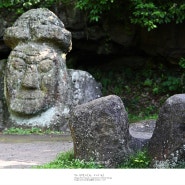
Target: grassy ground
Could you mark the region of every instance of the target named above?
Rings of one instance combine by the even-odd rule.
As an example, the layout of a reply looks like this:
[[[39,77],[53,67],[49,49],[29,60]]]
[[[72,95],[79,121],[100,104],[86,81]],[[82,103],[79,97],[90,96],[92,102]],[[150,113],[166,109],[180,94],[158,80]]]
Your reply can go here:
[[[75,160],[73,151],[68,151],[70,152],[67,152],[59,154],[57,158],[49,163],[42,165],[36,167],[36,168],[43,169],[53,169],[51,168],[58,169],[56,168],[61,169],[84,169],[82,168],[89,169],[96,169],[105,168],[103,165],[97,164],[92,160],[87,162],[88,161],[76,159]],[[126,161],[125,161],[115,168],[127,169],[125,168],[148,168],[150,164],[150,159],[146,151],[140,151],[135,154],[129,157],[130,158]]]

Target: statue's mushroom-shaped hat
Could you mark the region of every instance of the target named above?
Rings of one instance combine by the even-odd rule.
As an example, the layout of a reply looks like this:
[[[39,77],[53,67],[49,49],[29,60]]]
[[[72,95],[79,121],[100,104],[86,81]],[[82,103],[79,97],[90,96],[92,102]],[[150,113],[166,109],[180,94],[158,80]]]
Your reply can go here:
[[[4,39],[6,45],[13,49],[15,47],[21,42],[27,42],[31,41],[36,42],[42,42],[51,43],[58,47],[62,52],[66,53],[70,51],[72,46],[71,35],[71,33],[65,29],[64,25],[60,19],[52,12],[49,10],[45,8],[39,8],[37,9],[32,9],[26,12],[19,17],[15,22],[12,27],[10,27],[5,30]]]

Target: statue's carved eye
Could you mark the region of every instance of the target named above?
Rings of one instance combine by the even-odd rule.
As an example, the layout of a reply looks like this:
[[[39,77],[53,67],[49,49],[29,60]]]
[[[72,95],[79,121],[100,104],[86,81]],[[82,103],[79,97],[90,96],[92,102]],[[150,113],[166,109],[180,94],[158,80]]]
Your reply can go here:
[[[49,72],[52,68],[53,70],[53,61],[48,59],[44,60],[40,62],[38,67],[40,72],[45,72],[43,73]]]
[[[26,67],[26,63],[24,62],[25,61],[19,58],[16,58],[12,60],[11,63],[12,67],[16,70],[20,72],[24,71]]]

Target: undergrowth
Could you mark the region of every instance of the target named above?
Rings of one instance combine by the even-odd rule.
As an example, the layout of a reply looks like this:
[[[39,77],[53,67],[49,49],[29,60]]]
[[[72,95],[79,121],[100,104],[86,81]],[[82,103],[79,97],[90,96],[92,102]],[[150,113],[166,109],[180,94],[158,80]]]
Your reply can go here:
[[[103,96],[106,96],[112,94],[118,95],[122,100],[128,113],[129,118],[129,122],[134,122],[147,119],[157,119],[158,114],[160,108],[167,98],[175,94],[181,93],[185,93],[185,59],[182,58],[179,63],[179,66],[174,67],[170,68],[161,64],[154,66],[147,66],[141,69],[131,68],[126,66],[118,68],[117,67],[113,68],[107,65],[84,68],[82,67],[83,70],[86,70],[92,74],[96,80],[102,84],[102,90]]]
[[[35,134],[39,135],[48,134],[62,134],[62,132],[56,131],[54,131],[50,129],[43,129],[36,127],[29,128],[15,127],[12,127],[8,128],[4,130],[3,129],[3,134],[11,134],[24,135],[28,135]]]
[[[117,167],[120,168],[149,168],[151,161],[151,159],[148,154],[146,150],[142,150],[144,151],[139,151],[129,157],[127,161],[125,161]]]
[[[84,168],[91,169],[102,168],[102,166],[97,164],[92,160],[87,162],[88,161],[76,159],[75,160],[73,151],[69,151],[64,153],[59,154],[55,160],[46,164],[38,166],[35,168],[47,169],[51,169],[49,168],[56,169],[71,169]]]
[[[92,160],[87,162],[88,161],[76,159],[75,160],[73,151],[69,151],[67,152],[66,152],[59,154],[55,160],[43,165],[36,166],[36,168],[41,169],[85,169],[96,169],[105,168],[104,166],[96,163]],[[125,161],[116,167],[117,168],[125,169],[128,168],[148,168],[150,164],[150,159],[148,156],[147,152],[145,150],[143,151],[139,151],[136,153],[130,156],[127,161]]]

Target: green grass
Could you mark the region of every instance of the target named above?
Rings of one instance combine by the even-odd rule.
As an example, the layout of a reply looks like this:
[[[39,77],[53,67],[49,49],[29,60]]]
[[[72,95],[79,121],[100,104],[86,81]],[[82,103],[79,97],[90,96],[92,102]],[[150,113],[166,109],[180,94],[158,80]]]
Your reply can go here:
[[[96,169],[105,168],[101,165],[96,164],[93,160],[86,162],[88,161],[76,159],[75,160],[73,151],[69,151],[64,153],[59,154],[55,160],[43,165],[40,165],[33,168],[42,169]],[[127,161],[125,161],[116,167],[117,168],[125,169],[128,168],[132,169],[133,168],[149,168],[150,163],[150,159],[148,156],[147,152],[144,150],[145,151],[140,151],[133,155],[131,155]]]
[[[135,168],[139,169],[137,168],[144,168],[142,169],[149,168],[151,160],[146,150],[142,150],[144,151],[139,151],[135,153],[136,154],[130,156],[128,160],[123,162],[123,163],[118,166],[118,168],[131,168],[131,169]]]
[[[59,154],[55,160],[43,165],[38,166],[35,168],[44,169],[85,169],[93,169],[102,168],[102,166],[97,164],[91,160],[91,161],[88,162],[84,160],[75,159],[73,151],[69,151],[64,153]]]
[[[154,119],[152,120],[157,120],[158,116],[157,114],[149,115],[145,116],[147,115],[143,116],[142,112],[141,114],[137,115],[129,114],[128,113],[129,123],[133,123],[145,120],[151,120]]]
[[[24,135],[28,135],[35,134],[39,135],[50,134],[62,134],[62,132],[56,131],[54,131],[50,129],[43,129],[36,127],[29,128],[15,127],[11,127],[6,129],[3,131],[3,134],[9,134]]]

